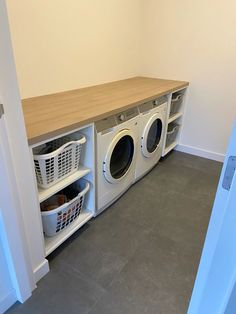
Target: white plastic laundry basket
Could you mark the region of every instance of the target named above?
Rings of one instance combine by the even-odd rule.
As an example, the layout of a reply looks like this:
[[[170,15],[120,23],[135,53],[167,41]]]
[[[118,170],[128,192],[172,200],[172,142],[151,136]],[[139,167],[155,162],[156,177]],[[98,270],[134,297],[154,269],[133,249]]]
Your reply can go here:
[[[178,112],[180,111],[181,106],[183,102],[184,93],[183,95],[183,93],[179,93],[172,96],[171,104],[170,115],[171,116],[172,116]]]
[[[76,140],[73,137],[67,136],[54,140],[46,144],[40,146],[34,149],[34,160],[37,182],[40,187],[47,188],[53,185],[57,182],[76,171],[78,168],[83,145],[87,141],[84,135],[78,134]],[[48,150],[46,149],[50,149],[50,153],[43,153]]]
[[[74,221],[78,218],[83,208],[84,201],[86,193],[89,191],[90,185],[88,181],[81,179],[77,185],[77,188],[79,188],[79,192],[77,196],[70,201],[53,210],[41,212],[43,227],[44,233],[48,236],[53,236],[57,234],[68,226]],[[48,201],[50,205],[50,198]]]
[[[173,142],[175,142],[177,137],[180,126],[180,125],[173,123],[172,123],[168,126],[166,142],[166,147],[170,146]]]

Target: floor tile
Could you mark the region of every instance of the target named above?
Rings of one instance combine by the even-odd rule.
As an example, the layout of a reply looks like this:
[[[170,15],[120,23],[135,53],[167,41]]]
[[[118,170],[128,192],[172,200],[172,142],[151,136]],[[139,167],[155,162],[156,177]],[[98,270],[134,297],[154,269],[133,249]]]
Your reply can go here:
[[[137,182],[119,201],[112,205],[112,210],[116,219],[124,219],[130,222],[137,224],[144,229],[148,230],[148,229],[152,228],[159,216],[159,208],[161,208],[163,202],[165,201],[166,193],[159,192],[157,188],[153,189],[141,184],[143,182]],[[138,233],[142,233],[140,229]]]
[[[167,155],[163,160],[162,158],[161,164],[167,166],[171,165],[182,166],[190,167],[213,176],[219,177],[223,164],[223,163],[204,158],[176,151],[172,151],[171,153]]]
[[[58,253],[56,251],[57,256],[51,262],[52,266],[62,259],[66,263],[98,284],[105,288],[110,284],[116,274],[121,270],[140,244],[144,241],[146,236],[151,230],[151,228],[142,229],[137,225],[121,218],[119,219],[111,219],[110,213],[100,216],[89,225],[83,233],[83,234],[74,239],[72,243]]]
[[[181,314],[186,313],[194,282],[215,194],[222,165],[220,163],[178,152],[173,152],[165,158],[149,173],[126,192],[121,198],[95,219],[93,219],[71,237],[49,256],[51,272],[38,283],[38,288],[33,292],[33,296],[24,305],[16,304],[7,313],[34,314],[57,314],[64,313],[89,314]]]
[[[114,280],[109,289],[90,311],[90,314],[102,313],[106,314],[111,313],[131,313],[140,314],[144,313],[169,314],[167,313],[179,314],[186,313],[189,297],[191,293],[194,277],[194,272],[188,262],[191,256],[184,256],[180,254],[177,244],[169,239],[161,237],[150,237],[148,241],[139,248],[121,272],[119,276]]]
[[[50,314],[54,313],[59,314],[71,313],[69,314],[87,313],[88,311],[102,295],[104,291],[101,287],[95,284],[77,272],[61,261],[56,264],[58,265],[54,265],[48,275],[45,276],[39,283],[37,289],[33,292],[33,296],[27,301],[23,305],[17,304],[9,311],[9,313],[24,314]]]
[[[97,284],[105,288],[109,285],[113,278],[121,269],[125,264],[127,260],[123,257],[116,254],[112,252],[109,248],[105,251],[95,247],[94,245],[87,242],[82,239],[79,241],[75,241],[68,247],[59,254],[51,263],[52,267],[57,264],[58,260],[63,260],[65,264],[79,272],[93,281]]]
[[[173,192],[165,201],[162,206],[159,210],[159,219],[155,221],[155,225],[152,231],[152,234],[157,234],[171,239],[185,246],[185,249],[191,248],[194,250],[202,247],[211,213],[211,209],[212,209],[210,205],[206,205],[185,195],[178,193]]]
[[[215,178],[211,175],[207,175],[204,173],[198,172],[194,177],[190,178],[187,191],[187,195],[191,198],[196,200],[207,204],[212,207],[215,197],[217,189],[219,177]]]

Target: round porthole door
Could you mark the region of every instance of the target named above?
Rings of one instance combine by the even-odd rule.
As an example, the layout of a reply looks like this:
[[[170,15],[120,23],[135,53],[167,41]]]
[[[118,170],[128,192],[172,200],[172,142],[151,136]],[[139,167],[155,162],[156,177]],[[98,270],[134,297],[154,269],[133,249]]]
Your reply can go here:
[[[161,141],[163,128],[163,124],[162,119],[161,119],[159,114],[154,114],[149,120],[145,127],[142,137],[142,142],[141,146],[142,152],[145,157],[151,157],[156,151],[159,147],[159,145]]]
[[[107,181],[111,183],[116,183],[123,179],[127,174],[131,168],[134,156],[135,144],[133,133],[130,130],[126,129],[119,132],[113,139],[109,147],[103,163],[103,169],[104,175]]]

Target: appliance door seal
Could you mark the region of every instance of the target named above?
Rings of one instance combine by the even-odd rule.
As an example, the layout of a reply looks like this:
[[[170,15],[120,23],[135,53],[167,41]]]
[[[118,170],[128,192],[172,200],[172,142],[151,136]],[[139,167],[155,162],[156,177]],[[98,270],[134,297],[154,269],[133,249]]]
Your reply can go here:
[[[133,132],[129,129],[124,129],[117,133],[114,137],[110,144],[106,154],[103,163],[103,173],[107,181],[111,183],[118,183],[126,177],[132,167],[135,154],[135,149],[136,145],[135,138]]]
[[[149,158],[156,154],[156,151],[159,149],[162,137],[163,129],[163,120],[160,114],[161,113],[154,113],[148,121],[144,129],[141,140],[141,149],[142,153],[145,157]]]

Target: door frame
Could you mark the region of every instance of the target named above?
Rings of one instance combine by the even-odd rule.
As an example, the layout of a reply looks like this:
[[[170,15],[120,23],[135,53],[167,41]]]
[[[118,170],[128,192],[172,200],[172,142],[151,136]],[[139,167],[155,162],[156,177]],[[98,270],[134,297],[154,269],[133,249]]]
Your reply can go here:
[[[6,0],[0,0],[0,69],[0,101],[3,105],[4,113],[1,117],[0,122],[0,169],[4,174],[4,196],[1,200],[2,221],[3,227],[4,245],[12,282],[16,292],[16,299],[23,303],[30,296],[32,291],[36,288],[36,282],[49,271],[48,262],[45,258],[44,244],[37,191],[34,169],[32,165],[32,159],[28,145],[20,94],[18,84],[9,27]],[[0,177],[1,186],[3,184]]]
[[[6,257],[13,288],[14,288],[16,297],[15,301],[25,302],[31,295],[31,293],[35,286],[28,248],[25,234],[23,221],[20,208],[20,204],[18,190],[15,177],[9,144],[7,138],[8,138],[4,114],[0,120],[0,183],[1,187],[0,210],[0,216],[2,224],[1,237],[3,241],[4,253]]]
[[[232,229],[232,225],[229,223],[235,221],[235,217],[233,217],[234,209],[232,211],[233,204],[236,187],[236,175],[233,176],[230,190],[223,188],[223,183],[226,176],[226,170],[228,162],[230,156],[235,156],[236,128],[236,122],[235,122],[233,131],[226,156],[224,164],[222,169],[217,191],[208,228],[195,282],[188,310],[188,314],[206,313],[206,308],[208,309],[214,305],[214,310],[210,309],[209,312],[220,313],[218,314],[224,313],[236,279],[236,267],[230,269],[224,270],[224,263],[222,251],[222,248],[225,247],[227,254],[229,254],[230,244],[225,246],[227,236],[231,239],[228,234]],[[236,252],[231,250],[231,255],[227,255],[230,259],[231,262],[236,259]],[[212,294],[213,288],[217,291],[218,295]],[[221,280],[224,276],[224,282]]]

